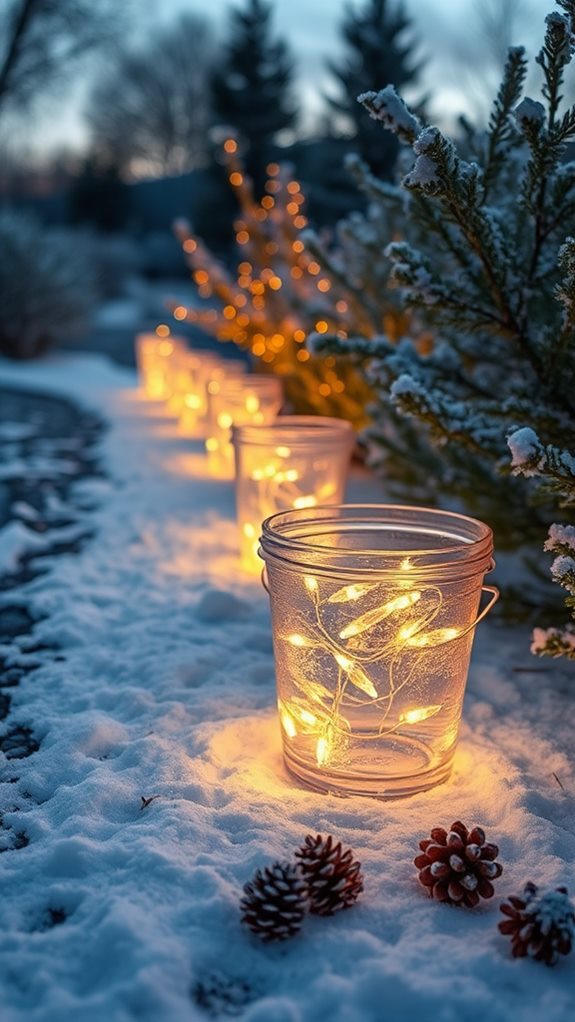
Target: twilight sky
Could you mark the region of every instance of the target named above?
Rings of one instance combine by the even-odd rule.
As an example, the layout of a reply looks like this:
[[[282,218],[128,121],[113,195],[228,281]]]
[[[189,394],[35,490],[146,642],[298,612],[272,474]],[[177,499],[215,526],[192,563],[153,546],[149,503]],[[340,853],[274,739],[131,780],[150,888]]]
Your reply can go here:
[[[471,80],[480,76],[485,21],[492,21],[498,12],[508,26],[510,44],[522,43],[532,50],[539,45],[545,15],[554,8],[553,0],[403,0],[415,24],[422,52],[428,59],[425,74],[425,85],[433,91],[439,112],[458,114],[464,105],[474,107],[475,97],[462,95],[462,90],[475,93],[482,90]],[[338,24],[347,6],[361,6],[361,0],[274,0],[276,27],[289,41],[297,61],[301,84],[308,104],[318,105],[314,93],[329,83],[325,71],[325,60],[338,54],[340,47]],[[208,14],[216,26],[225,26],[225,14],[235,3],[231,0],[170,0],[144,0],[150,21],[157,17],[168,18],[178,9]]]
[[[531,53],[540,45],[545,14],[554,9],[553,0],[403,0],[415,24],[422,57],[426,58],[421,90],[431,92],[433,117],[447,127],[461,111],[476,117],[485,111],[486,95],[491,96],[498,83],[500,62],[493,59],[493,46],[485,42],[485,23],[503,12],[503,20],[508,30],[506,43],[524,43]],[[329,89],[329,78],[325,70],[325,60],[338,55],[340,51],[338,28],[342,13],[349,4],[356,5],[362,0],[275,0],[275,27],[289,42],[296,60],[299,91],[305,113],[304,124],[310,125],[322,106],[321,92]],[[155,25],[169,21],[184,9],[210,18],[219,37],[225,29],[227,10],[242,0],[132,0],[137,20],[134,37],[153,31]],[[67,101],[60,99],[54,110],[54,118],[44,119],[37,138],[50,147],[60,144],[79,146],[85,135],[81,110],[85,90],[80,87]]]

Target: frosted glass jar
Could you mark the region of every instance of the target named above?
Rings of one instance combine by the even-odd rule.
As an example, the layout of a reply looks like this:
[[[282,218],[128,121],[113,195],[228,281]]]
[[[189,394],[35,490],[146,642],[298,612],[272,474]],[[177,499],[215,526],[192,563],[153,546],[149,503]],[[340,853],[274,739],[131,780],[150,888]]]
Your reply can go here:
[[[249,571],[261,573],[262,561],[258,555],[259,539],[262,521],[274,513],[291,508],[305,508],[343,502],[347,472],[355,437],[351,424],[343,419],[317,416],[281,416],[269,425],[245,425],[232,427],[232,439],[235,455],[236,481],[236,503],[242,565]]]
[[[154,334],[143,333],[136,336],[135,350],[139,381],[142,389],[147,397],[153,400],[167,400],[171,395],[171,380],[174,367],[174,360],[177,355],[187,351],[186,343],[182,338],[176,337],[161,338]]]
[[[242,362],[221,359],[215,366],[209,367],[203,379],[204,387],[205,411],[202,419],[203,425],[202,434],[206,442],[206,450],[209,455],[208,437],[212,435],[215,427],[211,424],[210,414],[214,411],[216,398],[225,380],[242,381],[248,374],[248,367]]]
[[[207,411],[207,383],[210,377],[221,364],[221,360],[212,352],[194,351],[183,354],[176,360],[173,397],[171,403],[172,410],[178,415],[180,430],[184,435],[198,437],[202,435]]]
[[[226,376],[222,379],[210,381],[208,388],[208,404],[206,449],[208,456],[208,464],[211,474],[223,478],[233,478],[234,470],[234,454],[231,438],[231,427],[235,425],[262,425],[271,422],[279,412],[283,401],[283,393],[281,381],[276,375],[247,375],[239,377]]]
[[[463,515],[423,508],[386,505],[344,505],[339,507],[293,510],[274,515],[262,524],[261,549],[271,604],[278,701],[286,766],[293,775],[317,790],[342,794],[360,794],[388,798],[409,795],[445,781],[451,772],[475,627],[498,597],[498,590],[483,585],[484,575],[492,567],[493,537],[488,525]],[[491,601],[478,616],[482,588],[491,593]]]

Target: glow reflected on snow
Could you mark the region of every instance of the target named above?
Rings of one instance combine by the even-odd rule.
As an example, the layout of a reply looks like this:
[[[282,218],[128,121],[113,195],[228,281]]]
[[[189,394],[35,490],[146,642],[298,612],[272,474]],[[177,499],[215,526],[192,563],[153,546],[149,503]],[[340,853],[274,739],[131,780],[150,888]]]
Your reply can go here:
[[[170,475],[184,477],[188,477],[195,480],[204,480],[211,483],[213,482],[213,478],[208,470],[207,460],[204,453],[184,452],[169,455],[162,460],[163,470]]]
[[[166,520],[157,533],[157,542],[161,547],[158,558],[157,571],[163,574],[190,580],[207,577],[212,585],[218,584],[223,589],[229,589],[230,579],[244,579],[239,562],[237,544],[237,531],[234,522],[213,514],[206,516],[204,522],[195,517],[193,521]],[[259,579],[253,579],[254,585],[259,585]]]
[[[267,600],[258,580],[234,575],[232,487],[162,471],[166,456],[183,451],[174,441],[149,436],[142,403],[122,399],[129,374],[99,357],[55,354],[25,365],[2,363],[2,384],[60,392],[99,410],[112,427],[102,437],[101,456],[111,480],[106,491],[86,482],[81,492],[98,494],[96,537],[76,556],[55,558],[48,575],[33,582],[33,599],[49,617],[36,623],[35,640],[61,646],[67,660],[55,661],[52,648],[33,655],[43,664],[19,689],[18,714],[47,734],[36,754],[14,765],[22,780],[9,797],[23,801],[24,812],[7,814],[6,823],[24,824],[33,836],[29,848],[0,856],[11,881],[3,889],[5,972],[1,1011],[16,1020],[42,1013],[55,1019],[86,1018],[92,1006],[99,1019],[114,1019],[128,1006],[159,1019],[193,1016],[190,987],[196,976],[248,985],[255,999],[246,1012],[267,1020],[273,1012],[311,1022],[325,1016],[326,996],[338,1017],[371,1016],[382,1000],[389,1019],[439,1017],[449,1003],[461,1019],[477,1017],[504,1019],[535,1017],[550,1002],[548,970],[516,964],[526,983],[510,983],[513,963],[490,924],[476,941],[462,939],[475,921],[427,902],[415,881],[397,882],[397,862],[405,862],[433,823],[449,825],[456,818],[487,825],[489,836],[513,849],[529,846],[529,875],[570,876],[573,843],[564,821],[572,790],[572,729],[565,666],[548,664],[553,691],[511,671],[512,664],[530,664],[524,629],[491,634],[476,665],[451,780],[425,795],[380,805],[369,799],[321,796],[300,787],[284,772],[275,698]],[[332,833],[356,851],[366,878],[366,896],[346,917],[320,925],[309,919],[301,937],[280,949],[257,948],[240,929],[235,907],[241,887],[256,867],[291,852],[308,832]],[[220,620],[208,627],[194,613],[201,596],[213,585],[243,595],[254,615],[242,623]],[[570,995],[571,970],[568,961],[557,969],[548,1022],[558,1022]],[[48,907],[66,909],[71,918],[52,931],[33,930]],[[180,551],[190,560],[179,579],[163,570]],[[360,501],[374,484],[355,468],[353,484]],[[445,955],[437,973],[438,932],[458,953]],[[209,560],[218,542],[222,547],[217,567]],[[498,914],[493,902],[477,925]],[[519,857],[508,865],[525,877]],[[222,962],[222,947],[238,953]],[[343,977],[334,993],[333,973]],[[141,797],[155,798],[143,811]]]
[[[279,797],[296,799],[311,795],[296,787],[284,768],[281,740],[276,712],[269,716],[246,718],[222,726],[214,735],[210,743],[209,756],[217,765],[229,775],[231,786],[241,789],[243,799],[254,793],[275,799]],[[269,684],[273,684],[272,676]]]
[[[150,435],[161,439],[174,439],[176,440],[182,436],[178,428],[176,420],[169,418],[163,422],[151,425],[149,428]]]
[[[310,804],[309,826],[314,829],[318,811],[333,826],[346,826],[373,829],[374,813],[378,813],[377,803],[370,799],[352,796],[345,799],[336,799],[331,805],[306,788],[288,774],[283,763],[280,722],[275,708],[264,715],[245,717],[221,724],[209,739],[206,757],[219,768],[221,778],[242,802],[250,804],[255,796],[281,800],[280,804]],[[445,804],[453,806],[456,815],[473,817],[486,811],[502,794],[501,779],[505,775],[509,786],[517,782],[518,772],[499,752],[491,750],[491,759],[486,756],[483,742],[469,733],[460,737],[455,756],[453,771],[449,780],[434,790],[428,791],[420,805],[415,799],[409,802],[409,823],[406,822],[406,800],[387,801],[381,825],[402,832],[425,828],[428,818],[445,819]],[[270,672],[270,690],[274,684]]]

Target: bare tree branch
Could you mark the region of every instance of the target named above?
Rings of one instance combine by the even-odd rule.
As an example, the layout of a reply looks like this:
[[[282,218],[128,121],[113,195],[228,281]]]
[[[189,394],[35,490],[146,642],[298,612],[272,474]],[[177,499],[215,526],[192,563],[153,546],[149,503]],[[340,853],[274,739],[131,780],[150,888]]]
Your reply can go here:
[[[127,9],[125,4],[121,11],[112,0],[39,0],[0,0],[0,113],[28,106],[69,75],[72,66],[98,47],[115,44],[120,20]]]
[[[180,173],[205,164],[208,155],[210,118],[209,81],[214,52],[210,28],[202,18],[192,15],[182,15],[177,21],[152,37],[141,48],[127,50],[121,55],[115,68],[94,90],[89,104],[88,119],[92,129],[92,143],[95,154],[103,162],[113,163],[129,174],[134,168],[160,174]]]

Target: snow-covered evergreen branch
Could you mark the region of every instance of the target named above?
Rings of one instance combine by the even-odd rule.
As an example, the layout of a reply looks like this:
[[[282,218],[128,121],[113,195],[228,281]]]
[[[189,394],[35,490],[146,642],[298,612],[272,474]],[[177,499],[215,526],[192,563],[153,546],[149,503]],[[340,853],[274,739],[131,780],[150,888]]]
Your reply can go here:
[[[569,452],[550,444],[544,445],[531,427],[522,427],[512,432],[507,439],[512,456],[511,466],[514,473],[529,477],[542,477],[546,488],[560,497],[561,506],[566,507],[575,504],[575,457]]]
[[[557,0],[557,9],[546,18],[543,46],[537,58],[544,74],[541,98],[522,95],[528,65],[522,47],[510,49],[486,133],[469,132],[461,145],[432,125],[424,125],[391,86],[358,97],[372,117],[396,136],[413,158],[403,175],[402,188],[375,180],[364,165],[356,162],[352,169],[370,203],[362,222],[354,221],[351,258],[338,268],[351,279],[358,297],[379,264],[409,315],[406,337],[383,337],[381,327],[358,338],[323,338],[324,349],[347,354],[362,367],[378,401],[368,435],[371,459],[390,477],[413,482],[415,465],[420,465],[420,485],[436,495],[440,487],[486,513],[502,546],[508,537],[529,537],[552,521],[553,504],[561,506],[568,519],[575,506],[575,455],[571,452],[575,425],[575,163],[566,161],[566,145],[575,135],[575,109],[560,109],[564,75],[574,53],[575,0]],[[575,639],[569,630],[553,629],[548,650],[537,639],[537,650],[568,653]],[[553,578],[566,587],[565,561],[553,566]],[[319,262],[329,257],[319,246],[315,249]],[[381,245],[382,228],[388,227],[387,245]],[[369,229],[374,221],[379,225],[377,239]],[[437,459],[440,451],[442,468],[437,479]]]
[[[491,112],[485,150],[485,158],[483,172],[483,200],[487,201],[490,189],[495,182],[514,143],[515,132],[511,117],[512,112],[520,97],[527,70],[524,47],[510,47],[503,74],[503,78]]]
[[[534,430],[529,427],[523,427],[512,432],[507,440],[512,454],[512,468],[514,472],[529,477],[541,477],[547,490],[559,495],[562,507],[575,507],[575,457],[568,452],[549,445],[543,445]],[[536,629],[532,649],[540,655],[558,656],[563,655],[575,660],[575,525],[552,524],[544,549],[556,555],[550,569],[553,580],[564,588],[569,594],[565,601],[567,607],[571,610],[574,621],[567,624],[565,628]]]

